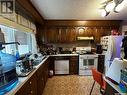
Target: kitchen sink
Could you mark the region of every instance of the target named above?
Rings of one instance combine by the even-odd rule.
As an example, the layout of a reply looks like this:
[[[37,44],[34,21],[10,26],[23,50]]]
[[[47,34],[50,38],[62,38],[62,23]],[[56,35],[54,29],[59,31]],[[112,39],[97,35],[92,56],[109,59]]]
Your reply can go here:
[[[36,66],[42,62],[46,57],[47,56],[42,56],[42,57],[35,59],[32,61],[32,65],[35,66]]]
[[[20,77],[24,77],[28,76],[31,72],[35,70],[37,68],[32,68],[32,69],[26,72],[25,71],[21,71],[20,68],[21,67],[16,67],[16,71],[18,76]]]

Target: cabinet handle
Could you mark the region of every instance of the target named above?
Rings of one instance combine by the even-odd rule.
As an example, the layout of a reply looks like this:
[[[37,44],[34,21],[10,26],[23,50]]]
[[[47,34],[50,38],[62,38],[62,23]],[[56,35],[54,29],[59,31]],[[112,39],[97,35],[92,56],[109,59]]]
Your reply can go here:
[[[31,95],[33,92],[34,91],[30,91]]]
[[[31,80],[29,83],[30,84],[32,84]]]
[[[43,81],[43,77],[41,80]]]

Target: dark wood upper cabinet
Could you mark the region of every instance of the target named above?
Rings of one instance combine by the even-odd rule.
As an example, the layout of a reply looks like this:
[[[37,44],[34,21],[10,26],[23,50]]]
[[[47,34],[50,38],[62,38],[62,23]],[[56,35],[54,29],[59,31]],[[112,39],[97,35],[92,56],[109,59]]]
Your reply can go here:
[[[45,38],[44,36],[45,40],[45,42],[48,43],[67,43],[76,41],[76,35],[77,37],[75,28],[72,28],[68,27],[70,28],[66,27],[48,27],[50,28],[45,28],[45,32],[44,30],[45,34]]]
[[[59,31],[59,36],[58,34],[59,38],[58,42],[62,43],[66,43],[75,42],[76,40],[76,35],[77,37],[75,28],[72,28],[69,27],[65,28],[60,28]]]
[[[82,31],[82,32],[78,30],[81,28],[75,27],[46,27],[44,33],[45,31],[44,36],[46,44],[47,43],[68,43],[75,42],[77,41],[77,37],[89,37],[93,36],[94,37],[94,41],[95,43],[99,43],[100,42],[100,38],[103,36],[110,35],[111,33],[112,28],[108,27],[104,28],[106,27],[83,27],[84,31]]]
[[[119,24],[120,26],[121,21],[52,21],[48,20],[50,21],[45,21],[44,30],[45,35],[44,36],[45,39],[44,42],[49,43],[66,43],[77,42],[77,37],[81,36],[82,37],[89,37],[93,36],[94,37],[94,41],[95,43],[99,43],[100,41],[100,37],[105,36],[107,36],[111,34],[111,30],[114,29],[119,29]],[[84,28],[84,31],[80,33],[79,30],[80,28]]]
[[[58,39],[58,29],[56,28],[51,27],[49,28],[45,28],[45,29],[44,33],[45,31],[44,35],[44,39],[46,43],[56,43]]]
[[[72,27],[73,28],[68,28],[67,31],[68,29],[67,34],[67,38],[69,42],[75,42],[76,40],[77,34],[76,29]]]

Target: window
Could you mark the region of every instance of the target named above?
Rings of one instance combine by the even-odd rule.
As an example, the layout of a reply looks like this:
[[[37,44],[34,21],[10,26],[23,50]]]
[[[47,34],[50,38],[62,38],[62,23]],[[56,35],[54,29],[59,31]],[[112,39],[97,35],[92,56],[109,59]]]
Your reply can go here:
[[[0,25],[1,30],[4,34],[5,42],[7,43],[11,42],[15,42],[15,38],[14,35],[15,29],[7,27],[6,26]],[[15,45],[14,44],[11,44],[3,46],[6,48],[2,50],[4,51],[2,52],[5,52],[11,54],[13,53],[13,50],[15,50]]]
[[[22,31],[16,31],[15,34],[15,41],[20,43],[20,45],[16,46],[16,48],[19,52],[20,55],[23,55],[27,53],[31,52],[31,43],[30,45],[31,41],[30,33],[20,32]]]
[[[2,51],[10,54],[14,54],[14,56],[17,50],[18,50],[20,55],[24,55],[24,54],[32,52],[30,53],[37,53],[37,49],[35,35],[32,33],[25,32],[21,31],[8,27],[1,25],[0,26],[0,27],[3,33],[4,33],[5,40],[6,44],[8,42],[18,42],[21,44],[19,45],[12,44],[6,45],[5,44],[5,49]]]

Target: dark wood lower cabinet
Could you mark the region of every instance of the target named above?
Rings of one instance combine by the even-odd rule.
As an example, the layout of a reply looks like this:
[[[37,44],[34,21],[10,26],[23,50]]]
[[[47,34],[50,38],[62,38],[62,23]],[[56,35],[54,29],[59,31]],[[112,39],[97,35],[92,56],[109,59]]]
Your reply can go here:
[[[16,94],[17,95],[37,95],[37,83],[36,78],[36,74],[37,73],[33,74],[29,80],[24,84]]]
[[[37,91],[38,95],[42,95],[44,88],[45,84],[44,77],[44,64],[42,65],[41,66],[37,71]]]
[[[15,95],[42,95],[43,93],[43,91],[45,87],[46,83],[48,79],[48,76],[49,70],[54,70],[54,58],[52,57],[53,58],[48,58],[37,70],[28,80],[17,92]],[[68,57],[69,59],[69,74],[78,74],[78,56],[70,56]]]
[[[69,71],[70,76],[71,75],[76,74],[78,74],[78,58],[79,60],[78,56],[70,56]]]
[[[97,70],[102,73],[104,73],[104,65],[105,55],[100,55],[102,54],[98,55],[98,63]]]
[[[41,66],[37,71],[37,95],[42,95],[44,88],[48,78],[48,69],[49,59],[47,59]]]

